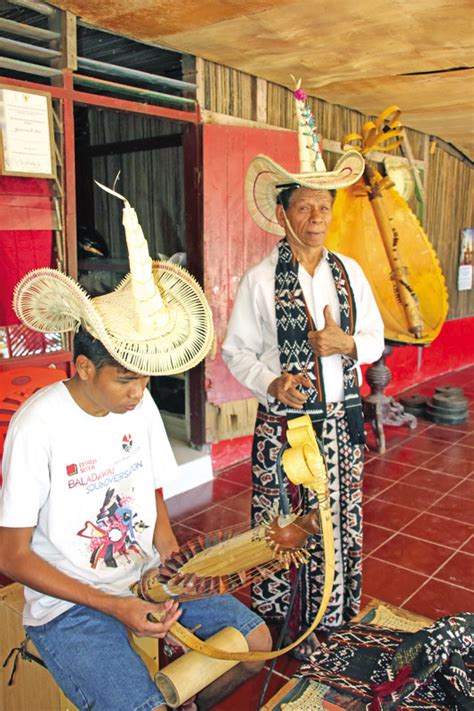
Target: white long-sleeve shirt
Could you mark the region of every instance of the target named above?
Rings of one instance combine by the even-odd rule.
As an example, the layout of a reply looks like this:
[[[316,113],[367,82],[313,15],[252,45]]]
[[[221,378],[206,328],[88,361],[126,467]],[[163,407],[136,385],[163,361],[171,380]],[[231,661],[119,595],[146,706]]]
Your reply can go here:
[[[278,249],[276,245],[269,255],[245,273],[240,284],[222,348],[222,356],[230,371],[239,382],[254,393],[260,403],[264,405],[268,403],[268,388],[271,382],[281,374],[274,299],[275,270],[278,258]],[[360,266],[353,259],[337,254],[346,268],[355,299],[357,312],[354,336],[357,352],[357,370],[361,378],[359,364],[375,362],[382,354],[384,346],[384,325],[369,284]],[[327,303],[331,306],[333,317],[340,324],[339,302],[330,266],[327,260],[327,250],[324,249],[322,258],[312,277],[300,264],[298,277],[307,305],[317,330],[323,329],[325,325],[323,310]],[[338,354],[320,358],[327,402],[336,402],[344,399],[342,356]]]

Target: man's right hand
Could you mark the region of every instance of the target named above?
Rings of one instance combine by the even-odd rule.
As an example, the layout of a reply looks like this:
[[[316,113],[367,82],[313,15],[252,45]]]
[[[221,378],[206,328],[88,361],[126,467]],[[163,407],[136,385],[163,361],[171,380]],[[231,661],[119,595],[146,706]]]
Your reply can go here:
[[[169,601],[157,604],[144,601],[139,598],[132,596],[125,597],[114,597],[109,613],[121,622],[138,637],[150,637],[163,638],[180,616],[182,611],[178,606],[178,602]],[[157,618],[156,622],[151,621],[152,616]]]
[[[309,389],[312,385],[310,379],[301,374],[292,374],[285,372],[270,383],[268,389],[268,393],[273,397],[283,403],[295,409],[301,410],[308,396],[300,392],[297,387],[299,384]]]
[[[182,613],[177,602],[169,601],[160,604],[150,603],[131,595],[122,597],[108,593],[70,577],[40,557],[31,550],[31,540],[34,528],[20,528],[0,527],[0,570],[10,578],[50,596],[90,607],[117,619],[138,636],[164,637]],[[151,622],[148,616],[154,615],[159,618],[159,622]]]

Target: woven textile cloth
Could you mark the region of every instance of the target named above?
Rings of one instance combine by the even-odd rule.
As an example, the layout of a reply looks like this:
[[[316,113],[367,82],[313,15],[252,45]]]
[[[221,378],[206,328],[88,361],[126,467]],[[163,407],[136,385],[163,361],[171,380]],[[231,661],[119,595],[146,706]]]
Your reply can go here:
[[[343,403],[328,403],[327,415],[323,424],[322,441],[328,474],[335,546],[335,576],[332,594],[327,610],[321,622],[320,629],[334,629],[350,619],[359,611],[362,579],[362,484],[363,470],[361,445],[352,445]],[[279,494],[277,478],[277,455],[286,439],[286,418],[268,414],[261,407],[258,412],[253,447],[252,466],[253,484],[252,512],[253,526],[263,522],[266,513],[279,503]],[[322,546],[319,542],[309,561],[304,568],[290,623],[290,631],[293,636],[310,625],[320,606],[324,580],[324,558]],[[296,577],[296,570],[292,569],[277,573],[252,587],[252,606],[266,620],[281,620],[286,614],[292,587]],[[316,495],[287,483],[290,499],[295,510],[301,505],[305,514],[317,505]]]
[[[54,206],[52,201],[50,181],[42,179],[8,176],[0,176],[0,324],[5,325],[20,324],[19,320],[12,308],[12,298],[15,285],[24,274],[33,269],[52,266],[53,258],[53,222]]]
[[[392,711],[399,709],[450,709],[462,711],[472,711],[474,687],[474,614],[460,614],[440,619],[430,627],[412,634],[363,624],[347,626],[332,634],[327,642],[314,652],[309,663],[302,665],[296,676],[327,686],[336,693],[341,695],[354,711]]]
[[[327,415],[325,390],[322,374],[321,359],[314,354],[308,340],[308,333],[315,328],[299,282],[298,273],[298,264],[286,239],[278,243],[278,260],[275,272],[275,304],[281,372],[304,374],[311,382],[311,388],[305,392],[307,398],[302,411],[293,409],[286,405],[277,401],[270,407],[273,413],[284,414],[290,417],[297,417],[304,413],[310,416],[317,433],[320,437],[323,420]],[[362,409],[357,372],[352,358],[342,354],[344,401],[352,442],[356,444],[364,443],[365,439],[364,435]],[[339,303],[340,319],[340,327],[346,333],[353,336],[357,317],[356,303],[346,270],[341,260],[329,251],[326,258],[330,266]]]

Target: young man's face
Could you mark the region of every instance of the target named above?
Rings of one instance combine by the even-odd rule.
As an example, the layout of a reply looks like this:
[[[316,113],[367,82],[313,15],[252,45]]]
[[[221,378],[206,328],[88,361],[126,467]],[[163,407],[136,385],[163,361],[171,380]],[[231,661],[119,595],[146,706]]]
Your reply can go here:
[[[307,248],[323,247],[332,218],[332,196],[328,190],[316,190],[305,188],[298,188],[291,196],[289,207],[286,211],[286,216],[292,228],[299,239]],[[282,206],[277,206],[277,218],[280,225],[286,228]],[[291,233],[286,235],[291,246],[293,239]]]
[[[143,376],[112,365],[105,365],[97,370],[89,360],[90,366],[86,379],[82,378],[83,384],[83,391],[88,403],[87,411],[91,414],[98,416],[112,412],[118,414],[122,414],[132,410],[139,404],[149,380],[149,376]]]

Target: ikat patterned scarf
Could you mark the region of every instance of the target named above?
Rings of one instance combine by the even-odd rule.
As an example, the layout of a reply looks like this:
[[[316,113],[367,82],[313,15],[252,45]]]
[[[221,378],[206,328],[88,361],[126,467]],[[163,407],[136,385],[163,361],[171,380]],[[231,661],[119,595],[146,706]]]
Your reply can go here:
[[[315,328],[298,279],[298,264],[285,237],[278,244],[279,255],[275,273],[275,307],[281,370],[294,374],[301,373],[310,379],[313,386],[309,391],[305,391],[308,395],[303,412],[286,406],[281,403],[273,411],[291,418],[306,414],[310,415],[318,435],[322,427],[322,423],[326,416],[326,399],[320,358],[315,356],[308,342],[308,333]],[[364,434],[362,408],[357,374],[352,358],[342,355],[344,391],[344,402],[353,444],[364,444]],[[356,304],[345,267],[342,262],[335,254],[328,252],[327,258],[333,276],[340,307],[341,328],[348,334],[353,335],[356,321]]]

